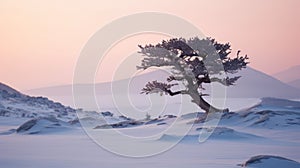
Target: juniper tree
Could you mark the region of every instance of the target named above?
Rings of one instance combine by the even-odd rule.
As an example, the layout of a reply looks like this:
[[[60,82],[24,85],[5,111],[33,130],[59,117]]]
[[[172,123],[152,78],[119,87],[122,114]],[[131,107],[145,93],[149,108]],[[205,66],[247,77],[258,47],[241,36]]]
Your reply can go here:
[[[169,40],[163,40],[162,42],[155,45],[150,44],[143,46],[139,45],[141,55],[143,56],[140,66],[137,66],[138,69],[147,69],[151,67],[167,67],[171,69],[171,74],[166,80],[166,82],[162,82],[156,81],[148,82],[142,90],[140,94],[145,94],[158,93],[173,96],[181,94],[189,95],[192,99],[192,102],[195,103],[208,114],[212,112],[220,112],[226,109],[219,109],[211,105],[202,97],[208,94],[203,94],[203,84],[208,84],[213,82],[217,82],[226,86],[234,85],[236,81],[241,77],[237,76],[228,77],[227,74],[234,74],[247,66],[247,55],[243,56],[240,56],[240,49],[234,58],[230,58],[231,49],[231,45],[228,43],[223,44],[216,41],[215,39],[209,38],[201,39],[197,37],[194,38],[187,39],[181,38],[173,38]],[[173,86],[178,85],[179,81],[183,83],[186,89],[176,91],[172,90]],[[224,76],[219,74],[226,74],[226,78]]]

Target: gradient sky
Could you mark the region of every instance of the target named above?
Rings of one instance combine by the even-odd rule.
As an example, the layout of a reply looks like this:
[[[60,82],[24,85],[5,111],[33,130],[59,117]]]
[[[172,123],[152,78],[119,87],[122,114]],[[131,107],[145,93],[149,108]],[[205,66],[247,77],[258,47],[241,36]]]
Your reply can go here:
[[[268,1],[247,1],[231,0],[227,1],[169,0],[134,0],[120,1],[116,0],[104,1],[98,1],[54,0],[50,1],[32,0],[21,1],[9,0],[0,0],[0,7],[0,73],[1,81],[20,90],[25,90],[34,88],[72,83],[73,71],[78,57],[82,48],[90,37],[104,25],[119,17],[139,12],[152,11],[165,12],[179,16],[189,21],[195,25],[207,36],[213,37],[222,42],[230,42],[234,50],[241,49],[243,54],[247,53],[250,58],[251,66],[268,74],[273,74],[294,65],[300,64],[300,49],[299,45],[300,33],[300,1],[296,0]],[[112,74],[108,68],[107,73],[102,80],[109,80]],[[127,46],[123,41],[123,45],[134,50],[138,50],[135,43],[130,42],[133,46]],[[153,39],[160,40],[159,36],[154,38]],[[142,43],[144,41],[135,41]]]

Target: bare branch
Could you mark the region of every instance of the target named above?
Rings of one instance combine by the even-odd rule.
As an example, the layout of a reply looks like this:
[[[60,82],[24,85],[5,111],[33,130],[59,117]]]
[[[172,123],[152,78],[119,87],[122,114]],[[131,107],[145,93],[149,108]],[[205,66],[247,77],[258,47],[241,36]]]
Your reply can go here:
[[[180,91],[173,92],[169,89],[174,86],[179,84],[169,84],[156,81],[151,81],[153,82],[148,82],[143,89],[142,88],[141,94],[148,94],[153,93],[170,94],[168,95],[172,96],[180,94],[185,94],[188,92],[184,90]]]
[[[188,94],[188,91],[184,90],[173,92],[171,90],[167,90],[167,93],[171,96],[177,95],[180,94]]]
[[[178,76],[172,75],[168,77],[167,80],[169,82],[171,82],[175,80],[177,81],[181,81],[185,79],[183,78],[185,77],[181,76],[176,75]]]

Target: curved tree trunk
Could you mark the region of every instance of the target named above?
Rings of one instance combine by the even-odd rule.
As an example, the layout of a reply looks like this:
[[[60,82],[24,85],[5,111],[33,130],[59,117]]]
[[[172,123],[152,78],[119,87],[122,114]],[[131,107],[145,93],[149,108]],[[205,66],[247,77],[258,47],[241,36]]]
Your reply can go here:
[[[197,96],[196,98],[195,94],[193,97],[192,95],[193,101],[193,102],[197,104],[200,108],[206,112],[206,114],[210,113],[221,112],[229,111],[229,109],[220,109],[215,107],[211,105],[204,99],[203,98],[202,96]]]
[[[202,96],[198,96],[198,98],[194,99],[193,97],[193,102],[197,104],[199,107],[205,111],[205,115],[203,116],[199,116],[194,122],[196,123],[205,122],[205,121],[207,118],[209,113],[223,112],[227,112],[230,110],[228,109],[219,109],[211,105],[206,101],[204,100]]]
[[[207,113],[221,112],[228,111],[228,109],[220,109],[215,107],[211,105],[207,102],[204,100],[202,96],[198,96],[200,97],[200,100],[198,106],[202,109]]]

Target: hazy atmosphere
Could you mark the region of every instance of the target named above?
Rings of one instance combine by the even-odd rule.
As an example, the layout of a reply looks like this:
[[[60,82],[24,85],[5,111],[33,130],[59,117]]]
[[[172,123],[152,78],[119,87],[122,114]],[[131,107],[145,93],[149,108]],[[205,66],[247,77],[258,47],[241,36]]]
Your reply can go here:
[[[112,0],[108,1],[58,0],[0,0],[0,168],[97,168],[101,167],[110,168],[201,168],[300,168],[300,163],[300,32],[300,0],[249,1],[229,0]]]

